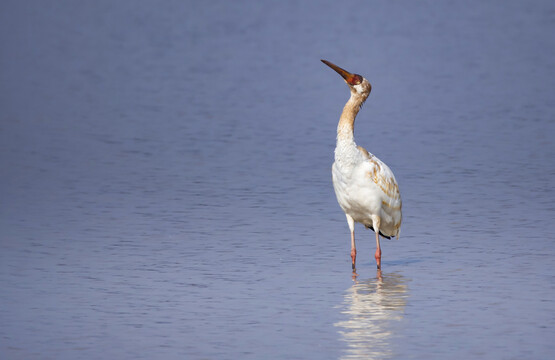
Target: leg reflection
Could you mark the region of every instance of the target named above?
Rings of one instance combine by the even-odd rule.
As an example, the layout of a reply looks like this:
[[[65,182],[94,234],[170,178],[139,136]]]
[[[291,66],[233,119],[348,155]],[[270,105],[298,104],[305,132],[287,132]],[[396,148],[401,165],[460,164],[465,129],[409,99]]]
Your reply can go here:
[[[407,279],[398,273],[383,273],[379,269],[375,278],[361,280],[353,274],[354,284],[345,292],[342,313],[347,319],[335,324],[339,329],[340,336],[347,344],[347,348],[342,359],[378,359],[393,355],[389,342],[391,335],[395,332],[395,327],[402,319],[408,293]]]

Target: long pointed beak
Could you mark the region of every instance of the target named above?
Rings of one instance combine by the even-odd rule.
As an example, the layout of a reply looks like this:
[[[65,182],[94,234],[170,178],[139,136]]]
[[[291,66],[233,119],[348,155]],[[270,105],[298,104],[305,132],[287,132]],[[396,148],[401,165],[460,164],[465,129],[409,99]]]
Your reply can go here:
[[[343,77],[348,84],[355,85],[360,83],[360,75],[355,74],[351,73],[332,63],[326,60],[321,59],[322,62],[334,70]]]

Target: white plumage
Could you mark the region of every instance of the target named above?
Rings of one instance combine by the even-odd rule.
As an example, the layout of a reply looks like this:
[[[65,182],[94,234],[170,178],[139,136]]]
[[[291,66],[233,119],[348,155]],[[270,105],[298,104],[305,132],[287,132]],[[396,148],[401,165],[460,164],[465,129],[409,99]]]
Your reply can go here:
[[[351,234],[351,247],[352,267],[355,271],[356,255],[356,249],[354,233],[354,223],[358,222],[375,231],[377,248],[375,254],[378,270],[381,266],[381,250],[379,236],[390,237],[399,237],[402,218],[402,203],[397,183],[393,173],[387,165],[363,148],[355,144],[354,137],[354,122],[361,106],[367,98],[371,91],[371,85],[366,79],[359,75],[350,73],[327,61],[321,60],[327,65],[339,73],[350,87],[351,95],[344,108],[339,121],[337,131],[337,140],[335,152],[335,161],[332,167],[332,176],[334,188],[338,202],[346,215]]]

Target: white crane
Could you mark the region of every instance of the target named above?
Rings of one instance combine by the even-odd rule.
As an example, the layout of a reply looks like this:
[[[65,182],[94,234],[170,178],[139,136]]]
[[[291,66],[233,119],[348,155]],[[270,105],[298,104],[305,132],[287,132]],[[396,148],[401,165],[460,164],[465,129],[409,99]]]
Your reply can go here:
[[[335,151],[335,161],[332,167],[332,176],[334,188],[338,202],[345,213],[351,234],[351,248],[352,268],[354,273],[356,260],[356,249],[354,231],[354,222],[361,223],[375,232],[377,248],[375,254],[377,268],[381,269],[381,260],[380,235],[386,238],[399,237],[402,218],[402,203],[398,186],[393,173],[388,166],[364,148],[356,145],[354,138],[354,124],[356,116],[371,91],[371,84],[361,75],[350,73],[328,61],[320,60],[341,75],[350,88],[351,96],[345,105],[337,127],[337,139]]]

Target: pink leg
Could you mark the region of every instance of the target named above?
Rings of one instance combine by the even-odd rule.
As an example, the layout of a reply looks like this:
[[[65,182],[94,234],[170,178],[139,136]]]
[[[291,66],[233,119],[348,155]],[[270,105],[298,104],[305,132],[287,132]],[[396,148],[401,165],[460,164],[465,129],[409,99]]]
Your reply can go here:
[[[377,269],[381,269],[381,256],[382,254],[380,244],[379,235],[380,221],[381,219],[377,216],[376,215],[373,219],[373,227],[375,231],[377,248],[375,253],[375,257],[377,266]]]
[[[347,215],[346,215],[351,235],[351,248],[352,268],[353,272],[355,271],[356,259],[356,247],[355,243],[354,226],[354,220],[351,216]]]
[[[352,270],[355,271],[356,265],[356,248],[355,243],[354,232],[351,232],[351,250],[352,266]]]
[[[381,249],[379,243],[379,239],[377,239],[377,243],[378,243],[376,252],[375,253],[375,257],[377,265],[377,269],[381,269],[381,253],[382,255]],[[379,238],[379,234],[376,234],[376,237]]]

